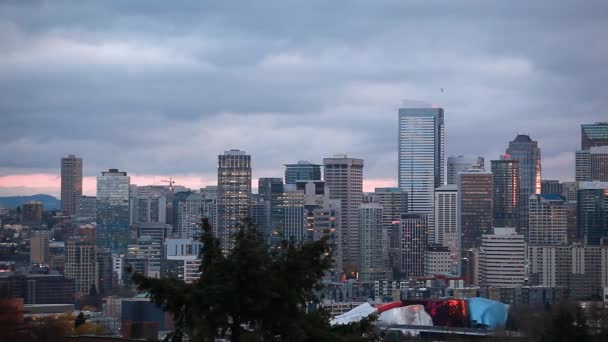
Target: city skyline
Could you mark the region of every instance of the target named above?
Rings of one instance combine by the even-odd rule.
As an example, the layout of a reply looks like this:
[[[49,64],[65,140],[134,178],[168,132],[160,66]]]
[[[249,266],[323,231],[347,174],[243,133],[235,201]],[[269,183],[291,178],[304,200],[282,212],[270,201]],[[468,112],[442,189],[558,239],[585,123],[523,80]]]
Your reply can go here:
[[[553,6],[543,3],[512,5],[494,1],[471,4],[425,2],[412,9],[406,4],[389,2],[382,6],[356,2],[346,9],[333,3],[321,11],[279,3],[258,6],[244,3],[241,12],[226,3],[211,9],[194,5],[186,11],[176,8],[138,12],[113,2],[83,5],[58,1],[42,6],[34,2],[5,2],[0,4],[1,44],[5,49],[0,57],[0,85],[11,90],[2,96],[3,125],[0,129],[0,195],[54,192],[58,179],[56,159],[70,153],[84,158],[85,194],[92,194],[90,178],[110,166],[129,171],[137,184],[155,184],[169,175],[192,187],[212,184],[216,153],[233,148],[244,149],[253,156],[254,179],[282,175],[282,164],[306,160],[319,164],[323,156],[346,153],[366,160],[366,180],[394,187],[397,170],[394,112],[400,107],[439,105],[446,110],[446,155],[484,156],[489,161],[504,152],[504,144],[520,133],[529,134],[543,149],[543,176],[549,179],[573,180],[572,160],[580,142],[580,124],[605,120],[603,110],[608,104],[597,81],[606,78],[600,53],[589,53],[588,46],[605,31],[604,3]],[[581,53],[560,53],[564,44]],[[153,181],[137,181],[138,175]],[[572,25],[562,24],[564,16]]]

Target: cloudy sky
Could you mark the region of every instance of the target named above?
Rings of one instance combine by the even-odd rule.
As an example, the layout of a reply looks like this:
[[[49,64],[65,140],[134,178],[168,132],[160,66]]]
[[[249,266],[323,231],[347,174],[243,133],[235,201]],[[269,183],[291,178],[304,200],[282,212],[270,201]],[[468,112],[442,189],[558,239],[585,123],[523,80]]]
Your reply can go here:
[[[171,175],[181,184],[194,187],[215,183],[217,154],[236,147],[253,155],[254,177],[282,176],[282,164],[304,159],[315,162],[339,152],[365,159],[365,188],[396,184],[397,154],[397,109],[401,106],[442,106],[446,111],[446,155],[481,155],[493,160],[518,133],[528,133],[542,148],[543,178],[573,179],[573,153],[580,144],[580,123],[608,121],[606,86],[608,75],[608,3],[604,1],[539,1],[527,2],[495,1],[221,1],[183,1],[178,5],[164,1],[27,1],[7,0],[0,2],[0,195],[46,193],[59,194],[59,158],[71,153],[84,157],[85,193],[95,194],[95,176],[107,167],[127,170],[137,184],[160,184],[160,180]]]

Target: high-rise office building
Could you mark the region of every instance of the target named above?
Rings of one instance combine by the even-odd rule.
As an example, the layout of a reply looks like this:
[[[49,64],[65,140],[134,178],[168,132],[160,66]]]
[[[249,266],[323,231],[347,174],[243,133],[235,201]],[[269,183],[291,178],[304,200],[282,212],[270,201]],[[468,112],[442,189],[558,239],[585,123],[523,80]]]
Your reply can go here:
[[[61,209],[64,214],[69,215],[76,215],[78,208],[78,202],[82,194],[82,182],[83,168],[82,159],[78,158],[73,155],[70,155],[61,159]]]
[[[389,271],[386,267],[385,260],[383,252],[386,250],[383,245],[383,227],[382,223],[383,217],[383,207],[377,203],[363,203],[360,208],[359,227],[360,250],[359,255],[359,279],[365,281],[388,280],[389,276]]]
[[[576,152],[576,159],[575,163],[576,167],[575,172],[576,173],[575,177],[576,181],[600,181],[604,182],[608,181],[608,146],[594,146],[586,150],[580,150]]]
[[[127,246],[130,240],[130,178],[126,172],[122,172],[117,169],[109,169],[97,177],[96,216],[96,243],[99,248],[108,249],[114,254],[125,254],[127,250]]]
[[[296,181],[321,180],[321,165],[310,163],[310,162],[301,160],[296,164],[285,164],[285,184],[295,184]]]
[[[447,158],[447,184],[456,184],[457,176],[458,172],[466,171],[470,169],[474,169],[485,170],[485,159],[479,156],[474,158],[472,158],[461,156],[451,156]]]
[[[36,201],[30,201],[22,204],[21,221],[23,224],[31,227],[37,229],[41,227],[42,221],[43,211],[44,211],[42,202]]]
[[[541,183],[541,194],[554,194],[561,195],[563,191],[562,186],[559,180],[545,180],[543,179]]]
[[[375,188],[374,192],[369,194],[369,202],[380,204],[383,208],[382,215],[383,236],[382,234],[384,252],[383,250],[383,256],[385,259],[385,267],[388,269],[399,269],[399,256],[398,252],[399,240],[399,221],[402,214],[407,213],[407,192],[397,187],[390,187],[388,188]]]
[[[166,210],[167,202],[165,196],[153,195],[138,195],[136,198],[136,202],[134,207],[136,211],[136,215],[135,216],[136,220],[136,224],[153,222],[154,223],[159,223],[166,224]]]
[[[529,218],[529,230],[528,245],[566,245],[568,240],[566,206],[565,199],[561,195],[553,194],[535,194],[530,197]]]
[[[177,204],[177,221],[175,225],[174,232],[175,232],[174,236],[183,239],[198,238],[202,232],[200,224],[201,224],[203,215],[203,202],[204,200],[202,195],[195,193],[191,193],[185,198],[180,198]]]
[[[338,155],[331,158],[324,158],[323,162],[324,168],[324,179],[330,191],[330,198],[340,200],[341,206],[341,235],[340,239],[343,262],[344,269],[348,272],[355,272],[358,264],[359,244],[359,228],[358,224],[359,216],[359,209],[362,202],[363,194],[362,187],[364,163],[362,159],[349,158],[345,155]]]
[[[400,246],[401,266],[400,273],[402,279],[411,279],[424,276],[425,274],[426,257],[428,241],[428,223],[429,215],[425,213],[408,213],[402,215],[400,221]]]
[[[445,152],[444,141],[444,110],[440,108],[401,108],[399,112],[398,181],[399,187],[408,193],[408,213],[427,213],[429,217],[429,241],[434,241],[434,221],[433,217],[434,193],[435,188],[442,186],[444,182],[444,156]]]
[[[480,285],[490,287],[516,287],[524,285],[525,278],[526,274],[525,270],[526,260],[526,246],[524,236],[516,233],[515,228],[495,228],[493,234],[484,234],[482,238],[481,251],[479,259],[479,271]]]
[[[602,238],[608,238],[608,182],[580,182],[577,194],[577,210],[578,232],[578,237],[589,245],[600,245]]]
[[[520,183],[520,162],[511,158],[509,155],[503,155],[500,159],[491,161],[491,171],[493,175],[493,225],[496,227],[513,227],[518,228],[520,224],[519,214],[520,216]]]
[[[66,252],[65,275],[68,278],[75,280],[75,291],[77,296],[85,295],[89,293],[92,285],[95,285],[99,290],[97,260],[96,247],[94,242],[86,240],[71,239],[66,242]]]
[[[95,196],[81,196],[79,200],[77,214],[77,220],[81,222],[96,222],[96,204],[97,200]]]
[[[252,174],[251,165],[251,156],[247,155],[245,151],[235,150],[229,150],[218,156],[218,210],[219,236],[222,241],[222,246],[225,251],[231,250],[234,246],[234,238],[239,229],[242,220],[250,216],[250,212],[249,207],[251,199],[251,178]]]
[[[454,274],[459,274],[460,270],[459,264],[460,264],[461,235],[458,230],[458,189],[456,184],[449,184],[435,189],[435,206],[434,210],[436,245],[442,246],[448,248],[450,255],[450,259],[452,267],[450,272]],[[433,270],[437,270],[437,268],[429,268]],[[433,254],[438,258],[441,256]],[[432,262],[427,259],[427,263]]]
[[[300,242],[304,240],[305,236],[304,227],[304,191],[297,189],[296,184],[272,184],[271,213],[271,234],[273,241],[277,243],[284,240]]]
[[[577,195],[576,195],[578,187],[578,182],[563,182],[562,185],[562,196],[564,196],[565,197],[567,202],[576,202],[576,199]]]
[[[327,235],[333,247],[334,264],[330,270],[328,276],[331,279],[338,279],[342,273],[342,255],[340,239],[341,225],[341,217],[340,213],[342,201],[330,198],[330,192],[329,188],[324,181],[298,181],[296,184],[296,189],[304,192],[305,228],[305,241],[316,241]]]
[[[506,151],[512,158],[520,162],[520,222],[521,232],[527,235],[528,223],[528,207],[530,195],[541,193],[541,152],[537,141],[533,141],[528,135],[518,135],[513,141],[509,142],[509,146]]]
[[[425,276],[429,277],[433,277],[439,275],[450,275],[454,274],[453,256],[452,253],[448,247],[437,245],[429,245],[427,248],[426,255]]]
[[[269,236],[271,232],[271,208],[272,190],[274,185],[276,191],[278,185],[283,186],[283,178],[259,178],[258,183],[258,198],[255,199],[256,205],[256,209],[264,209],[264,213],[265,217],[258,217],[256,221],[258,228],[265,236]]]
[[[592,124],[581,124],[581,150],[587,150],[592,147],[599,146],[608,146],[608,122],[600,122]]]
[[[49,257],[49,241],[53,232],[49,231],[44,231],[32,231],[32,235],[30,239],[30,263],[48,264],[50,260]]]
[[[457,203],[458,207],[458,230],[461,235],[461,249],[469,249],[479,247],[481,243],[481,238],[483,234],[488,234],[492,231],[493,213],[493,177],[492,173],[473,169],[458,174],[457,180],[458,194],[458,199]]]

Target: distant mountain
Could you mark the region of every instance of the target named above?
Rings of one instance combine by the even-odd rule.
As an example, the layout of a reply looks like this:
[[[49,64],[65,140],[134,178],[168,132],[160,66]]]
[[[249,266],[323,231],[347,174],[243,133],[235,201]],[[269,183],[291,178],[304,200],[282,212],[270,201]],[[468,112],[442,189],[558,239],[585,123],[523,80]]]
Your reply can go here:
[[[54,210],[59,210],[61,206],[60,200],[50,195],[42,194],[35,194],[37,195],[25,196],[20,196],[0,197],[0,207],[11,208],[13,209],[21,205],[26,202],[33,201],[38,201],[42,203],[45,211]]]

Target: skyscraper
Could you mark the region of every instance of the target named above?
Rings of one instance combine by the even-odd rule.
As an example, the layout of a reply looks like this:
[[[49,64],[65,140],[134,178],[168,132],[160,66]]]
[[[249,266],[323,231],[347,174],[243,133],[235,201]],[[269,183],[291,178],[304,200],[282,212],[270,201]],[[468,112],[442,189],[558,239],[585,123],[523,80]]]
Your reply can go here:
[[[307,161],[300,160],[297,164],[285,164],[285,184],[294,184],[298,181],[321,180],[321,165],[311,163]]]
[[[345,155],[337,155],[331,158],[324,158],[323,162],[324,166],[324,179],[330,191],[330,198],[340,200],[341,206],[341,238],[340,238],[344,269],[348,272],[355,272],[358,264],[359,244],[359,228],[358,224],[359,216],[359,209],[362,202],[363,195],[362,186],[364,161],[361,159],[349,158]]]
[[[535,194],[530,197],[529,220],[529,232],[528,245],[567,245],[567,221],[565,200],[561,195],[553,194]]]
[[[260,230],[265,236],[269,236],[271,229],[271,204],[272,192],[273,184],[276,188],[277,185],[283,185],[283,178],[259,178],[258,183],[258,198],[256,198],[256,209],[263,209],[264,217],[258,217],[257,223]]]
[[[251,178],[252,174],[251,165],[251,156],[247,155],[245,151],[235,150],[229,150],[218,156],[218,210],[219,236],[222,241],[222,246],[225,251],[231,250],[234,246],[234,238],[243,219],[249,217],[250,212],[249,207],[251,199]]]
[[[71,239],[66,242],[66,252],[65,275],[68,278],[75,280],[75,291],[78,296],[88,294],[92,285],[95,285],[97,289],[99,289],[98,278],[97,257],[95,244],[92,241],[84,240]]]
[[[492,173],[479,170],[471,170],[459,173],[457,178],[458,194],[458,230],[461,235],[461,248],[464,250],[479,247],[481,243],[481,235],[488,234],[492,231],[493,205],[493,177]]]
[[[506,152],[514,159],[520,161],[520,212],[521,232],[527,237],[528,221],[529,195],[541,193],[541,152],[537,141],[533,141],[528,135],[518,135],[514,140],[510,142]]]
[[[475,158],[470,158],[462,156],[451,156],[447,158],[447,184],[456,184],[456,177],[459,172],[466,171],[470,169],[476,169],[485,170],[485,162],[484,158],[479,156]]]
[[[29,201],[22,204],[21,221],[23,224],[35,229],[39,229],[42,223],[42,218],[44,209],[42,203],[38,201]]]
[[[388,280],[389,276],[389,271],[384,262],[385,259],[383,253],[385,249],[383,245],[382,227],[383,207],[377,203],[363,203],[360,208],[359,227],[360,246],[359,261],[359,279],[365,281]]]
[[[491,171],[493,175],[493,225],[496,227],[510,227],[519,228],[520,224],[519,214],[520,216],[520,162],[511,158],[509,155],[503,155],[499,160],[491,160]]]
[[[608,122],[600,122],[593,124],[581,124],[581,150],[587,150],[595,146],[608,146]]]
[[[409,213],[401,215],[400,226],[401,279],[410,279],[424,276],[426,263],[425,261],[427,250],[427,243],[428,239],[427,234],[429,230],[428,225],[428,214],[424,213]]]
[[[304,227],[304,190],[298,190],[295,184],[272,184],[271,212],[271,234],[276,238],[274,242],[278,242],[284,240],[302,242],[305,236]]]
[[[64,214],[69,215],[76,215],[78,208],[78,202],[82,194],[82,159],[78,158],[73,155],[70,155],[61,159],[61,209]]]
[[[580,182],[577,194],[577,210],[578,236],[581,240],[585,241],[587,245],[600,245],[602,238],[608,238],[608,182]]]
[[[461,235],[458,229],[458,189],[456,184],[449,184],[435,189],[435,211],[434,215],[435,223],[435,244],[448,248],[452,265],[451,272],[458,275],[460,271],[459,263],[460,264]]]
[[[599,181],[604,182],[608,181],[608,145],[606,146],[595,146],[591,147],[587,150],[580,150],[576,152],[576,159],[575,163],[576,167],[575,171],[576,173],[576,181]]]
[[[130,178],[126,172],[122,172],[117,169],[110,169],[102,173],[102,175],[97,177],[96,216],[96,243],[99,248],[108,249],[114,254],[125,254],[130,238],[130,208],[129,204],[130,184]]]
[[[440,108],[401,108],[399,112],[399,134],[398,177],[399,187],[408,193],[408,213],[427,213],[429,217],[429,241],[435,241],[433,226],[434,222],[433,216],[434,194],[435,188],[442,186],[444,182],[444,110]]]

